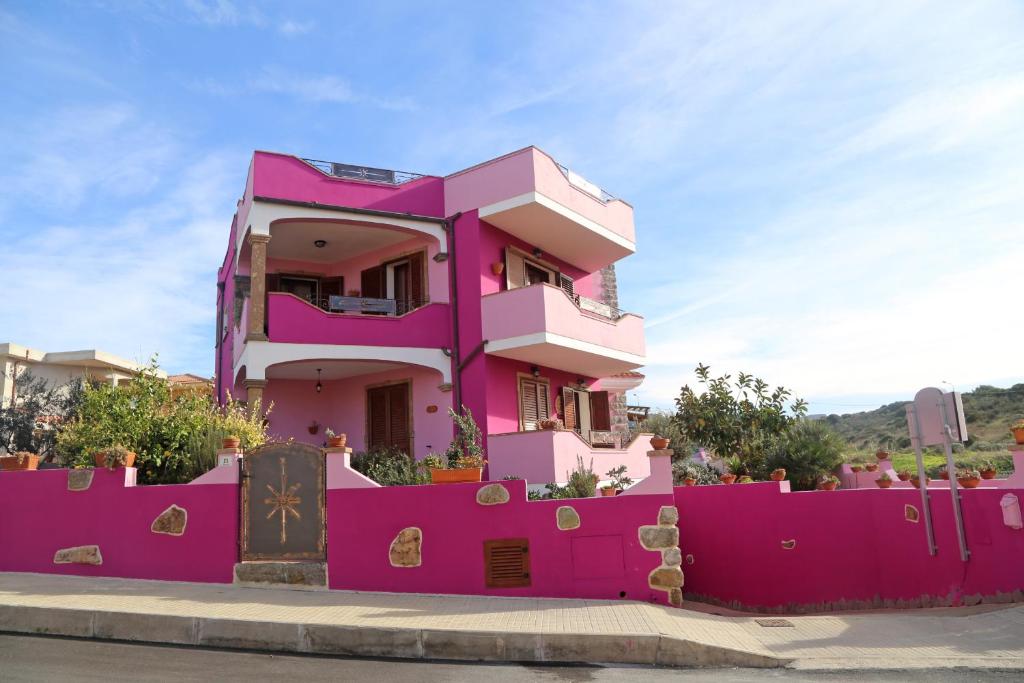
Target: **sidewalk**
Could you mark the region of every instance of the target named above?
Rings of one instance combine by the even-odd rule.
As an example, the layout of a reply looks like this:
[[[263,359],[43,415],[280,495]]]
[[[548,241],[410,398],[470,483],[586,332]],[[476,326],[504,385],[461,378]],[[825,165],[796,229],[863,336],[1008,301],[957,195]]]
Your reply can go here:
[[[228,585],[194,584],[30,574],[0,573],[0,631],[234,648],[360,656],[497,661],[593,662],[699,666],[786,667],[813,669],[995,668],[1024,670],[1024,605],[979,609],[894,612],[877,614],[784,617],[792,626],[764,626],[780,618],[761,616],[718,616],[701,611],[668,608],[638,602],[339,592],[312,592],[243,588]]]

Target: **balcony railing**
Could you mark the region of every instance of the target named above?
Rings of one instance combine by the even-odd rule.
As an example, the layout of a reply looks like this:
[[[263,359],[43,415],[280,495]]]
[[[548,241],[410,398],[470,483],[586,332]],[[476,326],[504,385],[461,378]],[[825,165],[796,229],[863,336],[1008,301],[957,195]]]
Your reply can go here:
[[[399,185],[425,177],[424,175],[415,173],[325,161],[303,158],[302,160],[328,175],[339,178],[395,185]]]
[[[326,312],[337,313],[348,313],[372,315],[400,316],[417,309],[430,303],[428,299],[391,299],[356,297],[344,297],[335,295],[314,297],[310,297],[294,295],[298,298],[311,304]]]
[[[555,164],[571,185],[583,191],[604,203],[616,200],[618,198],[581,176],[555,160]]]

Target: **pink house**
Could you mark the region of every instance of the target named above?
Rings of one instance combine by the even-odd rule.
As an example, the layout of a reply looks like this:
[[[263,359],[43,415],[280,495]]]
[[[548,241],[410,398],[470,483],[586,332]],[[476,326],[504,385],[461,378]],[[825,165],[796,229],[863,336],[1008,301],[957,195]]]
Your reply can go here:
[[[354,450],[395,446],[419,459],[446,446],[453,432],[447,408],[464,404],[485,431],[490,479],[516,474],[534,484],[564,480],[580,455],[600,474],[623,463],[635,480],[649,475],[646,442],[627,442],[626,393],[640,384],[645,351],[642,318],[618,310],[614,262],[636,251],[633,209],[532,146],[441,178],[258,152],[254,153],[218,278],[217,393],[274,405],[268,421],[274,436],[322,445],[326,427],[346,434]],[[542,419],[561,419],[568,431],[537,431]]]

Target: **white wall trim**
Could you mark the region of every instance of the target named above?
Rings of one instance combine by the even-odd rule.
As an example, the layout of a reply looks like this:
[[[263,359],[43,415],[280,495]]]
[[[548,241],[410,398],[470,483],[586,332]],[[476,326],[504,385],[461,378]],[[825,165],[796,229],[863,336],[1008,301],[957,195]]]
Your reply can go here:
[[[551,344],[617,360],[626,363],[635,363],[637,367],[645,365],[645,357],[592,343],[548,332],[539,332],[497,340],[489,340],[485,348],[487,353],[493,353],[542,344]]]
[[[544,195],[534,190],[526,193],[480,208],[478,214],[481,219],[485,219],[489,216],[526,205],[532,203],[536,203],[558,214],[583,226],[602,237],[632,252],[636,252],[636,244],[596,222]]]
[[[415,365],[434,369],[442,375],[442,383],[451,383],[451,360],[439,349],[415,347],[359,346],[354,345],[302,344],[255,341],[249,341],[234,365],[232,377],[237,378],[241,368],[246,367],[246,380],[266,380],[266,368],[277,364],[310,360],[363,360],[384,361]]]

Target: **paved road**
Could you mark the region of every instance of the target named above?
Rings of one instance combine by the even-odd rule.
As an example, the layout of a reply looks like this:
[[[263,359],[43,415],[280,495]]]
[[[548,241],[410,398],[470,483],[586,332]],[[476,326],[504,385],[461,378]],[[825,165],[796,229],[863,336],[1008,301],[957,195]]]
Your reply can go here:
[[[426,683],[460,681],[498,683],[532,681],[559,683],[702,680],[709,678],[731,682],[761,682],[768,680],[830,681],[866,680],[877,681],[917,681],[935,683],[950,681],[1019,681],[1019,673],[952,671],[924,671],[873,673],[840,672],[833,675],[811,672],[731,669],[719,670],[689,670],[630,667],[500,665],[275,655],[261,653],[145,645],[46,637],[0,634],[0,679],[3,683],[55,681],[131,681],[136,682],[242,681],[252,683],[265,680],[314,682],[327,681],[377,680],[398,683]]]

